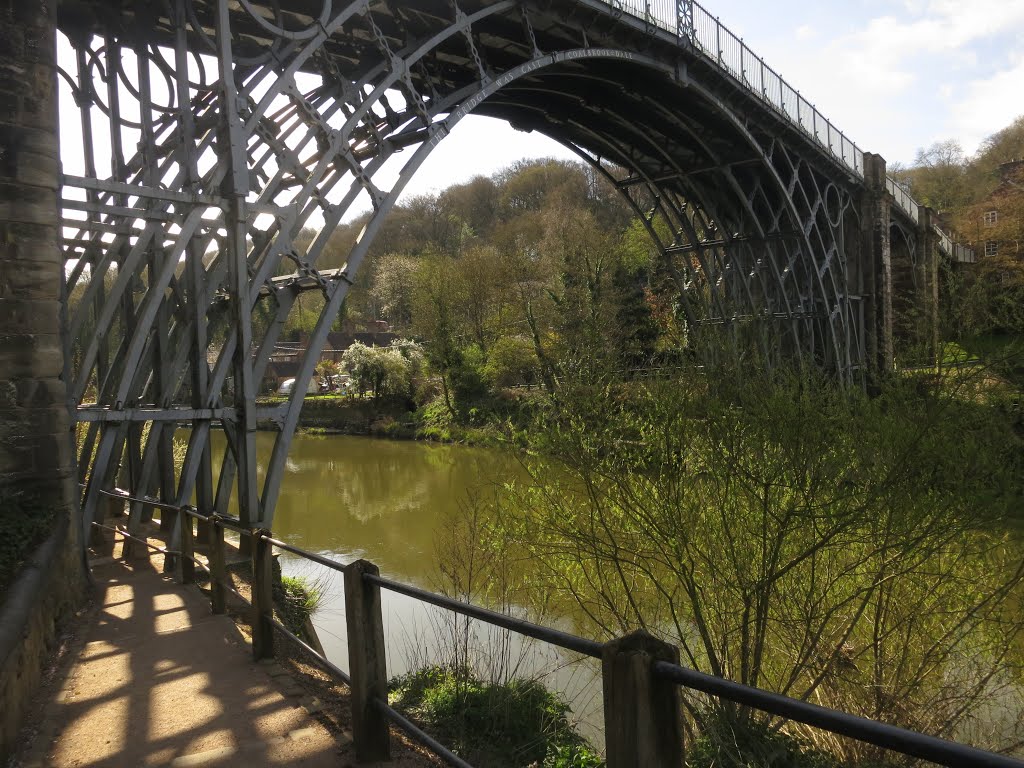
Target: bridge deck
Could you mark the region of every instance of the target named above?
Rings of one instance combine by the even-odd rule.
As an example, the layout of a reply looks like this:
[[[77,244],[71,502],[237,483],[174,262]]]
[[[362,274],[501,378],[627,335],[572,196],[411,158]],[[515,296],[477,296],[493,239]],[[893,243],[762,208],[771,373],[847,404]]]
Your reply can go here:
[[[100,587],[95,618],[85,630],[68,676],[48,703],[34,752],[22,765],[61,768],[144,766],[196,767],[201,766],[345,766],[351,745],[334,736],[308,712],[311,699],[278,664],[255,664],[248,646],[229,617],[211,615],[208,601],[194,587],[182,588],[160,572],[161,556],[151,560],[142,558],[129,565],[111,558],[94,564],[93,573]],[[405,757],[391,764],[397,766],[428,765],[424,759]]]

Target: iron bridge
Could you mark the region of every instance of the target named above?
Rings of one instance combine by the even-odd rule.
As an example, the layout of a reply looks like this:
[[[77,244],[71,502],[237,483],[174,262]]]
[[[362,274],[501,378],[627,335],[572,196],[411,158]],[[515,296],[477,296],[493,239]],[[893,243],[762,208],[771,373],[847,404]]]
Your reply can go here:
[[[646,3],[591,0],[358,0],[60,0],[58,26],[74,53],[60,74],[69,97],[59,120],[81,125],[81,158],[64,157],[61,205],[68,322],[65,377],[83,438],[79,453],[85,532],[100,513],[102,492],[122,484],[137,496],[224,513],[234,495],[244,526],[270,528],[303,398],[329,330],[388,212],[429,155],[468,114],[487,115],[554,138],[615,184],[645,224],[675,282],[688,330],[754,339],[771,356],[784,354],[824,368],[846,382],[866,381],[891,366],[893,329],[905,304],[934,312],[938,258],[968,258],[886,174],[883,158],[863,151],[698,3],[685,0]],[[303,290],[318,290],[326,300],[287,403],[259,408],[254,398],[286,319]],[[368,206],[373,212],[342,270],[317,267],[326,242],[347,213]],[[255,443],[257,422],[276,425],[274,451],[258,476]],[[190,426],[183,465],[175,469],[174,436],[184,423]],[[138,499],[131,504],[129,528],[136,527],[148,510]],[[227,438],[216,452],[210,438],[215,425]],[[298,234],[312,225],[318,233],[308,245]],[[257,310],[271,321],[254,331]]]

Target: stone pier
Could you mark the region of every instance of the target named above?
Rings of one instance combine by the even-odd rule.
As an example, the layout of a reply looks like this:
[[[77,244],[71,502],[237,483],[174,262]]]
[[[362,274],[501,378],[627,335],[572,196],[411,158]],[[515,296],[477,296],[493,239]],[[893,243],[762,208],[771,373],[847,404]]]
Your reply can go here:
[[[876,389],[879,383],[893,368],[894,355],[893,338],[893,295],[890,232],[892,199],[886,187],[886,161],[877,154],[863,153],[865,189],[861,199],[861,265],[865,307],[866,358],[869,388]]]
[[[60,175],[58,144],[55,0],[0,0],[0,519],[4,523],[0,531],[12,541],[27,535],[19,517],[38,516],[51,520],[49,537],[29,558],[13,581],[0,594],[0,762],[5,762],[26,705],[39,681],[40,671],[54,638],[56,619],[80,598],[83,575],[77,525],[71,525],[77,509],[71,429],[63,373],[64,359],[61,329],[62,256],[59,249],[58,198]]]

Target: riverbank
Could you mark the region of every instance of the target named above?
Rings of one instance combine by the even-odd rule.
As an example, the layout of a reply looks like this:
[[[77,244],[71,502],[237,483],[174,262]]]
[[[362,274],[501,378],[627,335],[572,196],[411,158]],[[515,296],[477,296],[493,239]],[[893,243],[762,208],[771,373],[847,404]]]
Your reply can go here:
[[[505,390],[483,398],[453,415],[441,398],[419,407],[410,398],[394,396],[371,398],[339,394],[311,395],[306,397],[299,418],[299,431],[305,434],[369,436],[403,440],[417,440],[482,447],[495,447],[508,445],[510,432],[525,425],[546,397],[540,390]],[[272,406],[287,402],[285,397],[272,396],[259,399],[257,405]]]
[[[299,430],[309,434],[335,434],[385,437],[397,439],[412,439],[416,438],[415,405],[405,397],[384,397],[372,399],[349,395],[328,394],[324,395],[310,395],[306,397],[299,418]],[[259,399],[256,403],[261,406],[272,406],[282,404],[288,400],[284,397],[273,396]]]

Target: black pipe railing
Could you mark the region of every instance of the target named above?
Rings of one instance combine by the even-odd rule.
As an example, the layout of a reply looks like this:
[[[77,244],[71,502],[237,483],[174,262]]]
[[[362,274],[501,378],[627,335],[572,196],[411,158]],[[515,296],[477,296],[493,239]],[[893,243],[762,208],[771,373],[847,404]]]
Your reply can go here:
[[[268,531],[249,528],[235,517],[203,513],[190,506],[178,507],[118,490],[101,492],[108,496],[177,512],[179,550],[158,547],[115,526],[93,525],[122,534],[170,557],[194,561],[211,573],[211,585],[217,582],[253,608],[253,650],[258,658],[273,656],[273,643],[267,628],[277,631],[303,648],[323,669],[353,689],[353,739],[359,759],[380,760],[388,755],[387,728],[380,728],[382,719],[391,722],[450,765],[460,768],[472,767],[373,692],[387,691],[379,590],[385,589],[585,656],[602,660],[605,695],[606,744],[609,768],[636,764],[637,754],[655,755],[646,761],[652,768],[677,762],[652,749],[650,744],[607,743],[622,738],[616,723],[635,719],[637,696],[648,696],[662,704],[666,701],[664,685],[679,686],[904,755],[955,768],[1024,768],[1020,760],[831,709],[686,668],[664,658],[678,658],[676,649],[649,636],[632,636],[607,643],[587,639],[382,577],[372,564],[362,560],[346,565],[272,537]],[[345,574],[346,616],[360,616],[363,623],[349,624],[349,674],[274,619],[268,579],[253,579],[253,601],[246,600],[212,567],[197,561],[191,548],[193,519],[209,524],[212,545],[211,558],[223,564],[223,553],[214,551],[224,535],[215,532],[229,529],[254,540],[254,573],[269,574],[273,547]],[[657,713],[650,707],[643,708],[667,729],[677,728],[681,718],[676,697],[673,711]],[[609,690],[626,691],[629,710],[615,712],[617,694],[609,695]],[[619,762],[613,754],[630,756]],[[626,728],[639,734],[644,729]],[[636,664],[637,653],[644,661]],[[671,745],[673,739],[660,739]]]

